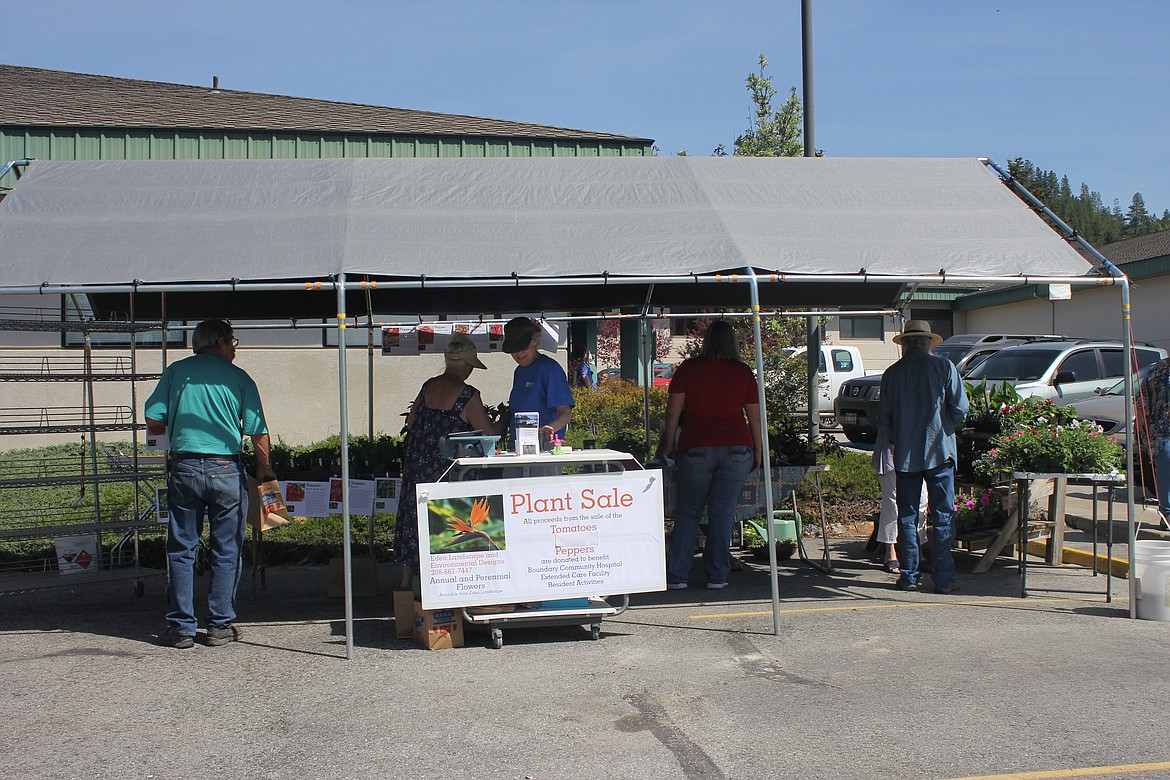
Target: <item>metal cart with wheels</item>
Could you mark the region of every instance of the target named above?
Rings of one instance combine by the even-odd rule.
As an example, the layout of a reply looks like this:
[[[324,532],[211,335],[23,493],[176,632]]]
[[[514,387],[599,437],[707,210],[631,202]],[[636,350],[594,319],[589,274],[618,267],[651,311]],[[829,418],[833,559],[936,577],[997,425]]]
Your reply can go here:
[[[492,646],[497,650],[503,647],[503,629],[509,627],[567,626],[577,625],[589,627],[591,640],[599,640],[601,635],[601,624],[604,618],[622,614],[629,606],[629,595],[607,597],[589,597],[588,606],[568,609],[522,608],[509,612],[479,613],[469,612],[470,608],[462,608],[464,620],[473,625],[484,625],[490,628]],[[621,599],[620,603],[616,605],[609,603],[609,598]]]

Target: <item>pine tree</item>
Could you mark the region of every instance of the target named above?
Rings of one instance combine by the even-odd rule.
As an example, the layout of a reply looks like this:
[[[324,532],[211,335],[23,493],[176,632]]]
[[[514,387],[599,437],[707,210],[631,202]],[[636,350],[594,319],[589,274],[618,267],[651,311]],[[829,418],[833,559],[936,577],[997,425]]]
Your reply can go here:
[[[1149,231],[1151,220],[1142,196],[1139,191],[1133,195],[1126,217],[1125,225],[1128,235],[1141,235]]]
[[[1094,245],[1103,245],[1128,237],[1170,229],[1170,210],[1163,212],[1163,217],[1155,219],[1149,212],[1140,193],[1136,193],[1127,212],[1123,212],[1118,201],[1114,201],[1112,208],[1106,208],[1099,192],[1091,190],[1086,183],[1081,182],[1078,193],[1074,198],[1068,176],[1058,176],[1055,172],[1044,170],[1022,156],[1008,160],[1008,172],[1022,185],[1086,240]]]

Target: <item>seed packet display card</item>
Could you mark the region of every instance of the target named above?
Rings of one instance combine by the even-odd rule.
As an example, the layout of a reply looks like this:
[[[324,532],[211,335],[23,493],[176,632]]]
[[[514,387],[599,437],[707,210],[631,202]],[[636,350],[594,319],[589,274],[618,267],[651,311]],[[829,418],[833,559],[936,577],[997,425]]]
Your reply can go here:
[[[513,415],[514,425],[516,432],[516,440],[514,444],[514,452],[519,455],[534,455],[540,453],[540,442],[539,431],[540,425],[538,412],[515,412]]]

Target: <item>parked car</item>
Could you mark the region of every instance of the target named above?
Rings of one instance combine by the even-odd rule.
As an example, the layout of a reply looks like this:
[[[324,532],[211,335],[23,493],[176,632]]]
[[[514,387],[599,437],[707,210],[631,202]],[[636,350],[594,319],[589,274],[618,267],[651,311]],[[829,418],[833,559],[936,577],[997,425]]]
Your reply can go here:
[[[667,363],[655,363],[653,369],[653,386],[668,386],[671,378],[673,375],[674,365]],[[603,369],[597,372],[596,377],[598,384],[613,379],[621,379],[621,369],[616,367]]]
[[[1123,378],[1110,387],[1102,390],[1096,395],[1068,404],[1061,401],[1061,405],[1073,405],[1078,419],[1095,422],[1100,425],[1106,435],[1114,437],[1124,446],[1128,446],[1128,430],[1130,426],[1125,420],[1125,383]],[[1138,383],[1148,370],[1148,366],[1139,371],[1132,381],[1135,391]]]
[[[864,376],[864,369],[860,351],[855,347],[832,345],[822,345],[818,371],[820,375],[818,406],[820,425],[825,428],[835,427],[837,423],[834,407],[834,401],[845,381]],[[807,347],[782,349],[785,356],[807,356]],[[808,412],[807,403],[793,411],[798,416],[806,416]]]
[[[668,386],[673,375],[674,365],[667,363],[655,363],[653,370],[653,386],[658,387],[664,387]]]
[[[834,401],[834,410],[838,424],[849,441],[856,443],[871,443],[875,440],[877,431],[877,413],[880,389],[881,374],[850,379],[843,383]],[[1023,343],[1058,337],[1021,334],[963,334],[949,337],[931,352],[946,357],[955,364],[961,376],[1000,350]]]
[[[1123,448],[1129,448],[1128,436],[1131,425],[1125,421],[1125,392],[1124,381],[1120,380],[1111,387],[1100,392],[1098,396],[1086,398],[1073,404],[1078,419],[1095,422],[1101,426],[1105,434],[1116,439]],[[1153,488],[1154,483],[1145,481],[1152,476],[1152,465],[1143,450],[1139,449],[1134,452],[1135,474],[1135,483]],[[1137,384],[1149,368],[1148,366],[1139,371],[1133,382],[1136,394]]]
[[[989,384],[1009,383],[1023,397],[1036,396],[1064,404],[1075,403],[1113,385],[1125,375],[1123,346],[1119,341],[1071,340],[1041,341],[1003,348],[967,373],[967,382],[985,381]],[[1166,356],[1166,350],[1146,344],[1134,346],[1134,355],[1139,370]]]
[[[1006,347],[1041,340],[1053,340],[1065,338],[1060,336],[1027,334],[961,334],[947,338],[936,348],[932,350],[933,354],[947,357],[963,375],[994,353]]]

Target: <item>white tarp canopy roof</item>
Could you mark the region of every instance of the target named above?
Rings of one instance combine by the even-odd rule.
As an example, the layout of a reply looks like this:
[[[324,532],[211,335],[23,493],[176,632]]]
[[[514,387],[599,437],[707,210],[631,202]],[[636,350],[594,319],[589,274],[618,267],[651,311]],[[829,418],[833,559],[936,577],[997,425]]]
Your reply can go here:
[[[15,286],[322,279],[343,271],[348,277],[457,279],[603,276],[679,277],[751,268],[787,274],[887,274],[894,275],[1069,276],[1087,274],[1092,268],[977,159],[763,158],[509,158],[168,161],[35,161],[0,206],[3,288]],[[635,302],[644,302],[643,289],[626,291]],[[825,297],[807,285],[802,292],[814,299]],[[891,288],[876,297],[892,301]]]

